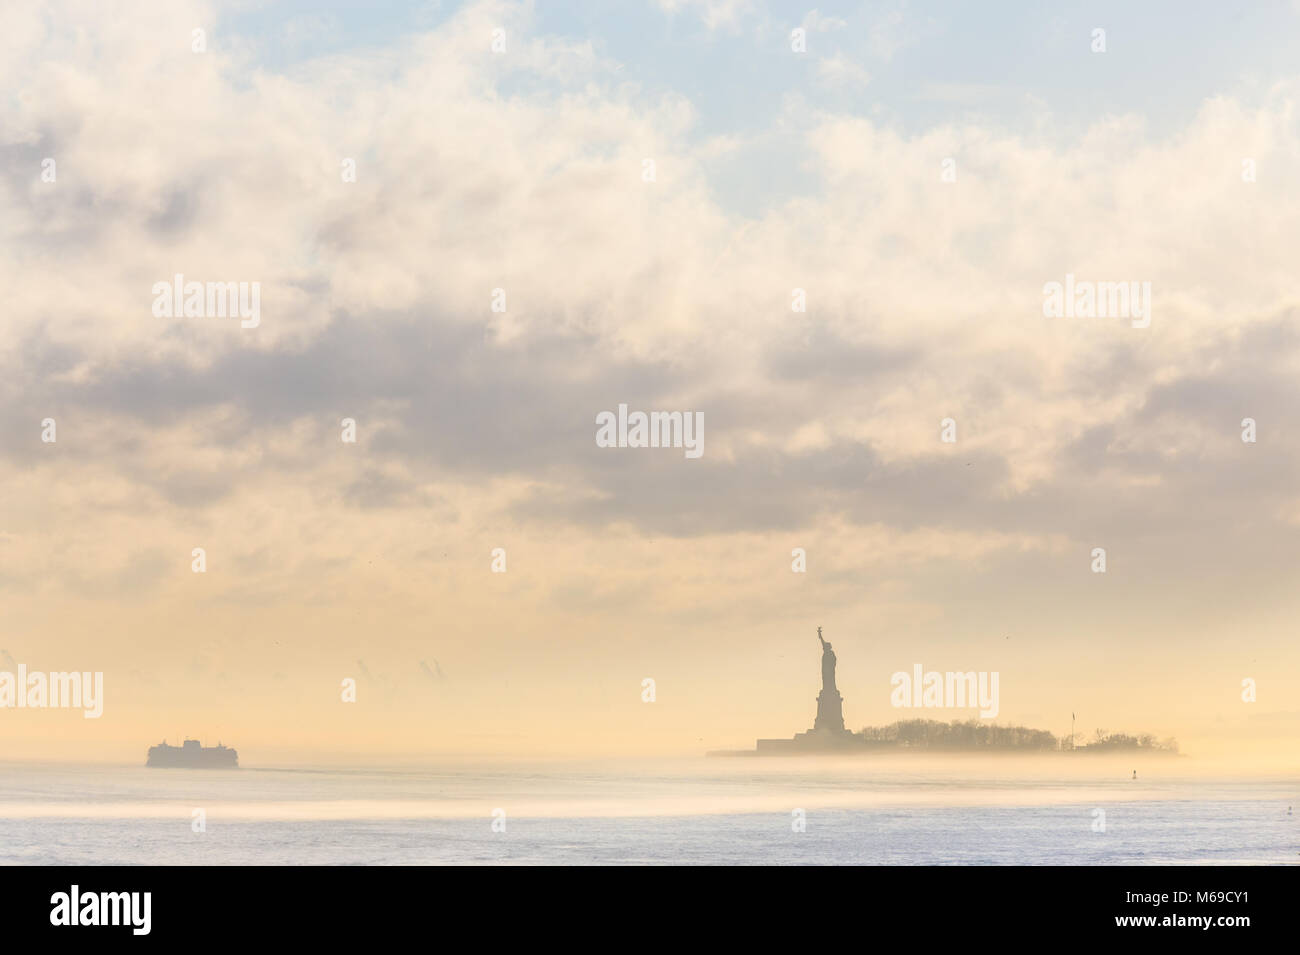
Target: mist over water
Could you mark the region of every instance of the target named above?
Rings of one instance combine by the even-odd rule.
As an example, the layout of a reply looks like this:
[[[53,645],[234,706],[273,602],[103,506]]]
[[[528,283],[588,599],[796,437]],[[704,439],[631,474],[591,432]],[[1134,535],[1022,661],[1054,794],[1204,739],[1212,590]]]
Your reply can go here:
[[[1300,816],[1287,813],[1300,803],[1300,775],[1251,778],[1202,771],[1185,760],[1140,760],[1135,768],[1111,759],[948,759],[900,757],[872,760],[768,759],[624,760],[548,763],[462,760],[418,768],[376,769],[252,768],[229,772],[38,764],[0,764],[0,863],[177,864],[681,863],[1041,864],[1300,863]],[[193,810],[205,811],[205,832],[191,831]],[[495,809],[505,811],[505,832],[491,829]],[[794,810],[802,810],[806,830],[793,831]]]

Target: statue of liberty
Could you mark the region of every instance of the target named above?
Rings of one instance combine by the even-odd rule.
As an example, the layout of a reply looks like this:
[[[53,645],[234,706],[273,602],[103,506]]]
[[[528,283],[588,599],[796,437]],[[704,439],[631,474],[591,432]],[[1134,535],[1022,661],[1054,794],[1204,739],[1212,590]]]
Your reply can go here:
[[[823,691],[837,691],[835,680],[836,657],[831,644],[825,641],[822,636],[822,628],[818,627],[817,634],[823,648],[821,664],[822,674]]]
[[[799,752],[844,752],[859,749],[864,740],[846,727],[843,712],[843,699],[837,687],[836,678],[837,657],[831,644],[824,639],[822,627],[817,627],[817,636],[822,648],[821,659],[822,686],[816,700],[816,717],[812,728],[789,739],[759,739],[756,752],[763,755]],[[850,682],[855,678],[850,674]]]
[[[842,711],[842,698],[837,688],[835,679],[836,657],[831,644],[822,638],[822,628],[818,626],[818,638],[822,646],[821,670],[822,674],[822,689],[817,700],[817,715],[813,731],[838,735],[844,735],[848,732],[845,727]]]

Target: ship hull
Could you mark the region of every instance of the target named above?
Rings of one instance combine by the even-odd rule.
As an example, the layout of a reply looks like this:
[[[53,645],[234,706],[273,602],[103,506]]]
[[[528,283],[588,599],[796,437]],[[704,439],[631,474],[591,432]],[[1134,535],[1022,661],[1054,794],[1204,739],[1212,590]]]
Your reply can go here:
[[[152,768],[234,769],[238,768],[237,751],[227,747],[204,748],[196,747],[174,747],[165,745],[150,747],[147,759],[146,766]]]

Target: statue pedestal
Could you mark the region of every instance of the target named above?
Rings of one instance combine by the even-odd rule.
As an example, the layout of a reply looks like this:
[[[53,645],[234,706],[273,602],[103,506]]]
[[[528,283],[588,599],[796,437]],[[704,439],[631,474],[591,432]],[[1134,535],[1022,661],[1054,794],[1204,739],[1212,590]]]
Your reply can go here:
[[[761,739],[757,741],[756,752],[761,755],[773,755],[807,753],[832,753],[863,750],[862,740],[845,727],[842,712],[843,701],[838,691],[823,689],[817,700],[818,708],[816,720],[813,729],[797,734],[791,739]]]
[[[842,734],[846,732],[842,710],[843,699],[837,690],[831,690],[823,689],[817,699],[817,714],[812,732],[824,732],[834,734]]]

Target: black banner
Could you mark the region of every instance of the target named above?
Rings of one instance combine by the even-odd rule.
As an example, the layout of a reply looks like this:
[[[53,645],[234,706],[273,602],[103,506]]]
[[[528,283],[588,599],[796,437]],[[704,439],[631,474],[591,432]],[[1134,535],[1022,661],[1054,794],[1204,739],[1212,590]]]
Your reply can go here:
[[[978,943],[1056,938],[1140,936],[1146,941],[1206,939],[1229,945],[1262,929],[1272,934],[1294,925],[1295,871],[1287,867],[961,868],[876,868],[835,874],[752,869],[613,872],[576,868],[539,873],[531,869],[327,868],[101,868],[3,869],[7,941],[36,937],[52,942],[74,932],[79,941],[116,939],[129,943],[250,940],[327,941],[353,937],[376,941],[486,929],[495,940],[517,933],[554,937],[599,930],[608,942],[688,926],[692,938],[734,936],[762,941],[769,930],[816,936],[827,928],[877,939],[879,930],[903,931],[920,943],[948,939]]]

